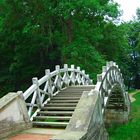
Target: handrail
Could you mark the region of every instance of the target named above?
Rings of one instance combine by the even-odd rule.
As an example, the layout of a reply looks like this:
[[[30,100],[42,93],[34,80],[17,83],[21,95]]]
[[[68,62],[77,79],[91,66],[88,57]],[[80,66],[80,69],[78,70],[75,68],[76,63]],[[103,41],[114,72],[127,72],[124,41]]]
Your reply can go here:
[[[30,86],[23,94],[24,99],[27,104],[28,108],[28,113],[31,119],[31,121],[33,117],[46,102],[53,96],[57,93],[64,88],[69,86],[72,85],[90,85],[92,84],[92,80],[89,77],[89,75],[86,75],[84,70],[82,70],[81,72],[80,67],[75,68],[73,64],[69,69],[67,64],[64,64],[64,68],[60,69],[60,67],[58,64],[53,72],[52,72],[48,69],[45,70],[45,76],[38,80],[38,78],[36,77],[32,79],[33,85]]]
[[[45,70],[45,76],[38,80],[38,78],[36,77],[32,79],[33,83],[23,94],[24,99],[27,104],[28,112],[29,115],[31,120],[41,108],[42,107],[50,100],[52,96],[55,96],[58,92],[67,87],[73,85],[92,85],[92,81],[89,77],[89,75],[87,75],[83,69],[81,72],[80,67],[75,68],[73,64],[69,69],[67,64],[64,64],[64,68],[60,68],[59,64],[56,66],[54,71],[52,72],[48,69]],[[102,73],[97,75],[97,82],[95,86],[95,90],[99,91],[101,99],[102,109],[102,113],[104,113],[105,108],[110,95],[111,91],[116,84],[118,84],[124,97],[125,103],[128,104],[128,95],[125,91],[124,79],[123,78],[120,70],[116,64],[115,62],[111,61],[112,62],[107,62],[106,66],[102,66]]]
[[[115,62],[111,61],[112,62],[107,62],[106,66],[103,66],[102,69],[102,73],[97,75],[97,82],[95,88],[95,90],[99,91],[101,99],[102,109],[102,113],[104,113],[105,108],[107,104],[108,99],[111,92],[111,88],[112,90],[114,85],[115,86],[117,84],[119,85],[122,91],[123,97],[124,95],[124,99],[126,103],[127,104],[128,104],[127,102],[129,97],[128,96],[127,92],[125,92],[125,89],[124,80],[122,76],[122,74],[120,70],[116,64]]]

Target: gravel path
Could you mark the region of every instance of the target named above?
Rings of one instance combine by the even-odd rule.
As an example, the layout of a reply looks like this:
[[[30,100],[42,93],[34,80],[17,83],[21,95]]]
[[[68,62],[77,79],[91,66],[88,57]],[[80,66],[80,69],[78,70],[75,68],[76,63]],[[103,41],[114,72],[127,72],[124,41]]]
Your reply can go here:
[[[9,138],[6,140],[49,140],[51,137],[51,135],[44,135],[30,134],[19,134],[17,135]]]
[[[132,102],[134,102],[136,100],[133,96],[139,92],[140,92],[140,90],[136,90],[135,92],[129,94],[130,100]]]

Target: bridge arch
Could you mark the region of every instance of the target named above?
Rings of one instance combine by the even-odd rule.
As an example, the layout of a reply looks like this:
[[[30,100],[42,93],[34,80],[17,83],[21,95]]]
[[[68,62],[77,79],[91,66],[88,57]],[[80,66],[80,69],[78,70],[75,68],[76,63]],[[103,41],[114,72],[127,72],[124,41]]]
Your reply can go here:
[[[122,76],[122,74],[115,62],[107,62],[107,65],[102,67],[102,73],[98,75],[97,76],[97,81],[96,88],[95,88],[100,94],[102,110],[104,121],[106,125],[107,126],[111,125],[115,123],[124,123],[128,121],[128,117],[130,110],[130,102],[128,94],[125,90],[124,80]]]

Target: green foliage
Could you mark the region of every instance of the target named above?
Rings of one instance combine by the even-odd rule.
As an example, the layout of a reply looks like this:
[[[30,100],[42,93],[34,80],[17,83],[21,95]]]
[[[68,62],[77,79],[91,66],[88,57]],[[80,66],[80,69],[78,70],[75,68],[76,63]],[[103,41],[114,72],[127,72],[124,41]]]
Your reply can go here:
[[[0,0],[0,53],[1,57],[0,66],[0,87],[1,85],[0,93],[1,91],[0,97],[10,91],[25,90],[31,83],[31,78],[35,76],[40,76],[44,75],[44,69],[49,68],[53,70],[55,65],[58,64],[63,65],[64,63],[73,64],[81,67],[81,69],[85,69],[90,76],[96,80],[96,74],[101,72],[101,65],[105,64],[105,61],[114,60],[119,64],[124,65],[124,72],[128,71],[128,65],[125,61],[129,59],[128,54],[129,47],[127,45],[128,40],[124,34],[125,33],[122,27],[114,25],[114,21],[120,14],[118,9],[118,5],[112,1],[106,0],[72,0],[69,1],[65,0],[54,1],[48,0]],[[122,61],[120,57],[123,57]],[[124,54],[121,52],[125,52]]]
[[[138,89],[139,88],[140,88],[139,80],[140,78],[140,44],[139,46],[140,42],[140,37],[139,39],[140,35],[139,37],[140,33],[140,22],[139,20],[135,20],[130,22],[125,26],[128,26],[127,34],[129,41],[130,47],[131,45],[131,62],[130,64],[131,68],[130,73],[131,71],[131,77],[133,80],[133,85],[134,85],[133,87]]]
[[[65,61],[69,64],[74,64],[81,67],[81,69],[87,70],[86,71],[86,73],[89,74],[91,75],[89,76],[93,78],[93,80],[96,80],[96,75],[101,72],[102,69],[101,68],[105,63],[104,59],[91,44],[88,43],[83,41],[84,40],[76,40],[76,41],[72,43],[68,46],[66,46],[63,50],[63,58],[67,60]]]

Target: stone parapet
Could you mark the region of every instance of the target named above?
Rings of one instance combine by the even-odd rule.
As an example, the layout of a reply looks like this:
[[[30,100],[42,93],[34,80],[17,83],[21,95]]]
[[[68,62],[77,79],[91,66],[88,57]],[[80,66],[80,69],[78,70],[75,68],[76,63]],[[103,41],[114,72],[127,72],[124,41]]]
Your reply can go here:
[[[89,92],[83,92],[83,93],[80,99],[72,117],[67,127],[63,133],[55,136],[49,140],[107,140],[108,138],[108,134],[106,130],[104,125],[102,112],[100,99],[99,92],[94,90],[93,90]]]
[[[0,100],[0,139],[9,135],[20,131],[31,127],[30,119],[29,119],[25,102],[22,95],[22,92],[18,92],[16,93],[9,93],[2,98]]]

